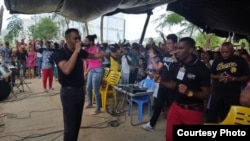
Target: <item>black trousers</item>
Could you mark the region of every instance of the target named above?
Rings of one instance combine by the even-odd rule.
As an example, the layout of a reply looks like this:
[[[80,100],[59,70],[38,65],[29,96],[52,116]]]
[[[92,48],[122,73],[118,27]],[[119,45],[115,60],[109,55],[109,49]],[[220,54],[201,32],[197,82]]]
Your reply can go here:
[[[157,98],[154,99],[154,103],[153,108],[154,109],[153,114],[150,120],[150,124],[153,128],[154,127],[157,121],[158,120],[161,113],[163,107],[166,101],[167,106],[170,106],[172,104],[173,100],[173,93],[168,90],[168,89],[160,87],[158,91],[158,93]]]
[[[230,109],[231,105],[240,105],[239,100],[240,96],[240,92],[231,93],[227,92],[219,92],[215,91],[211,96],[210,106],[207,114],[206,121],[206,122],[211,123],[216,123],[220,122],[225,119]]]
[[[137,76],[137,71],[139,70],[133,70],[135,71],[131,71],[129,75],[129,84],[134,84],[136,80]]]
[[[83,88],[71,87],[62,87],[60,92],[62,107],[63,107],[63,111],[64,129],[64,141],[77,141],[78,136],[81,124],[83,110],[84,102],[84,93]]]

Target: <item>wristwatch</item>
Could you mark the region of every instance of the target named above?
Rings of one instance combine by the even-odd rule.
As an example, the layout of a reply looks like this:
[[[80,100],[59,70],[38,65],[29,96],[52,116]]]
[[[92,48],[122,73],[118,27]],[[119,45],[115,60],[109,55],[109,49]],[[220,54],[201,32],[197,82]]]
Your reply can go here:
[[[195,94],[191,91],[189,91],[187,95],[189,97],[191,97]]]

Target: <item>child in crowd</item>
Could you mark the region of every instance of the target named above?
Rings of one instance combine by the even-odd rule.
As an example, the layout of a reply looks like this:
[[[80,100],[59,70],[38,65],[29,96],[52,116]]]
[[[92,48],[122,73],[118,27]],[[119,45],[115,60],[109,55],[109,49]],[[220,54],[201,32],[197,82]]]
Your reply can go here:
[[[160,67],[160,63],[159,62],[161,61],[160,54],[156,49],[156,47],[152,46],[151,46],[148,51],[148,56],[147,65],[147,69],[146,71],[150,78],[152,78],[154,74],[158,71]]]
[[[138,61],[139,65],[138,67],[138,71],[136,81],[139,82],[144,79],[146,78],[146,69],[147,65],[146,67],[146,62],[144,57],[140,57]]]

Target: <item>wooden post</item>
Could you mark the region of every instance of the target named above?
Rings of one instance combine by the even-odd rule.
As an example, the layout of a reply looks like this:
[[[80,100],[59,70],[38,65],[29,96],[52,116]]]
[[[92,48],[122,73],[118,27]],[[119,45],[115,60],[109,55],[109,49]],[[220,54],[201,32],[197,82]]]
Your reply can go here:
[[[146,31],[150,18],[151,14],[152,16],[152,11],[148,11],[150,12],[147,12],[147,16],[143,29],[143,33],[142,31],[141,37],[139,43],[140,44],[142,44],[143,41],[145,36]]]

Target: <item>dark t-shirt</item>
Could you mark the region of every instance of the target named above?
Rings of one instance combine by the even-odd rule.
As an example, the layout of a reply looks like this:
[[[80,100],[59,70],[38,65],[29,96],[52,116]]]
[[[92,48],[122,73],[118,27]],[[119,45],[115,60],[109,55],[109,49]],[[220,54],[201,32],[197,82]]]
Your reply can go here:
[[[204,63],[194,56],[192,60],[189,63],[185,64],[180,62],[174,63],[170,66],[170,72],[168,77],[172,77],[171,79],[175,81],[177,85],[177,87],[175,93],[175,101],[182,104],[203,104],[203,100],[197,99],[193,97],[188,97],[187,95],[181,94],[178,91],[178,86],[179,84],[183,84],[187,86],[188,88],[189,89],[193,91],[198,91],[202,90],[199,88],[204,87],[210,87],[211,85],[210,72],[208,68],[206,67]],[[180,68],[184,68],[183,67],[185,68],[185,72],[183,78],[184,79],[177,78]]]
[[[168,75],[170,67],[174,62],[173,58],[171,57],[173,56],[168,53],[167,53],[163,55],[161,59],[161,63],[163,64],[162,68],[160,72],[161,78],[162,80],[166,81],[170,80],[170,76],[169,78]],[[160,87],[165,87],[161,85],[160,85]]]
[[[238,56],[234,56],[229,59],[225,60],[221,58],[219,58],[215,59],[211,67],[211,73],[215,75],[218,75],[224,72],[225,72],[234,77],[247,76],[249,76],[250,74],[249,68],[247,63],[244,59],[244,58]],[[239,95],[241,91],[241,88],[243,84],[242,82],[234,81],[226,82],[228,83],[221,82],[217,79],[216,78],[213,82],[213,87],[215,91],[213,91],[217,94],[224,95],[222,94],[231,95],[235,95],[235,94]]]
[[[167,53],[166,53],[162,55],[161,58],[161,62],[163,65],[160,71],[160,75],[162,80],[164,81],[168,81],[171,80],[172,77],[168,75],[172,75],[170,74],[169,73],[170,66],[174,63],[174,61],[171,54]],[[172,98],[172,93],[173,95],[175,91],[171,89],[169,89],[164,86],[160,84],[159,87],[159,93],[164,93],[165,95],[171,95],[171,96],[169,96]]]
[[[82,60],[87,58],[89,54],[85,50],[81,50],[79,54],[78,55],[75,65],[72,71],[69,75],[64,74],[60,68],[59,66],[58,69],[58,77],[59,83],[63,86],[79,87],[83,87],[84,83],[83,68],[83,62]],[[54,60],[58,67],[58,63],[63,60],[69,60],[73,52],[72,52],[65,47],[55,51],[53,56]]]
[[[17,60],[26,61],[26,56],[27,58],[28,54],[26,50],[23,52],[17,51],[16,56],[17,56]]]

